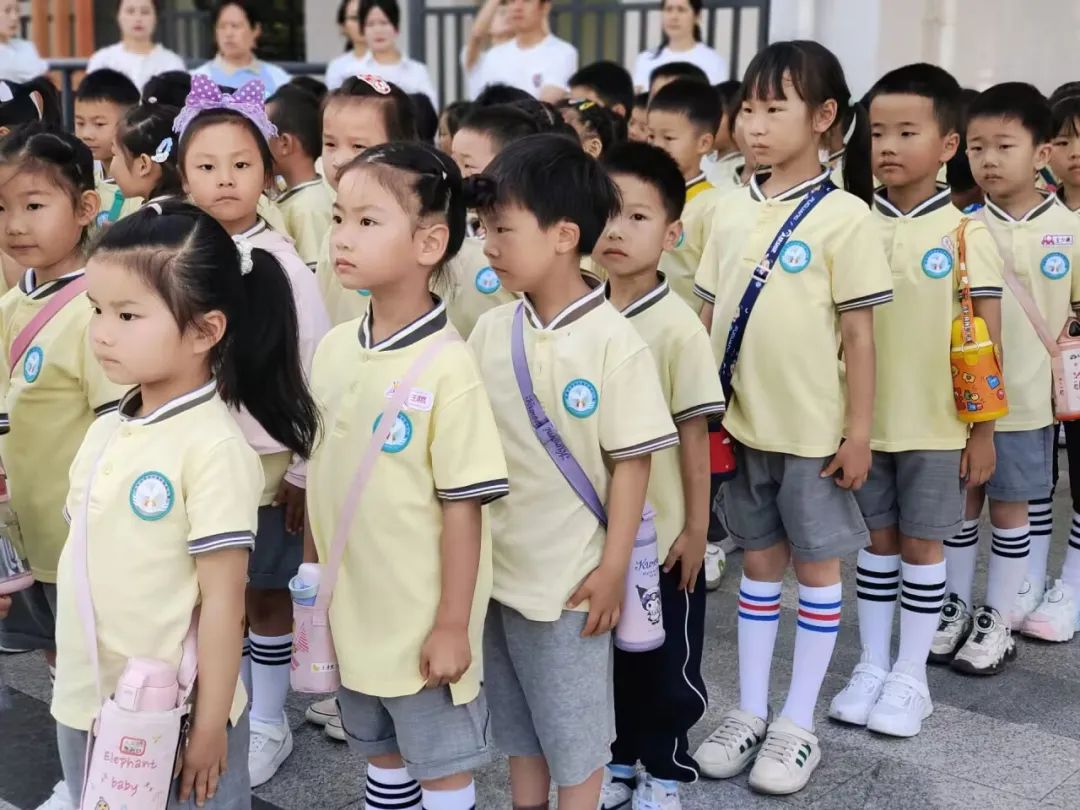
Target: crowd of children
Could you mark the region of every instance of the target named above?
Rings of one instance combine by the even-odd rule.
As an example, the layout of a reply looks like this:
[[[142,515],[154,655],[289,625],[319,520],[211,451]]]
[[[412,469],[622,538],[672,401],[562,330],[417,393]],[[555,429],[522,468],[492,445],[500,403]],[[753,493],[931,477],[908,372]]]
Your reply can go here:
[[[427,123],[418,99],[384,78],[348,69],[332,89],[302,78],[269,90],[256,79],[233,90],[178,71],[149,78],[142,90],[107,68],[88,75],[76,91],[74,136],[52,123],[39,87],[0,82],[0,233],[6,293],[0,300],[0,451],[35,585],[0,601],[4,647],[45,651],[64,776],[48,806],[79,806],[94,717],[132,656],[178,664],[189,624],[198,631],[198,692],[177,767],[176,806],[242,807],[293,752],[285,706],[295,645],[289,582],[303,562],[335,567],[329,615],[342,687],[307,710],[307,718],[366,758],[365,808],[464,810],[477,806],[473,774],[498,751],[507,757],[516,810],[547,808],[552,785],[564,810],[678,810],[680,784],[749,772],[750,787],[772,795],[801,791],[824,756],[814,724],[844,605],[840,560],[854,558],[860,659],[827,716],[889,736],[914,737],[933,712],[926,662],[981,676],[1000,672],[1017,653],[1017,634],[1061,643],[1074,637],[1080,612],[1080,430],[1064,422],[1074,514],[1061,576],[1046,579],[1058,440],[1051,349],[1059,333],[1079,337],[1080,276],[1072,272],[1080,226],[1080,87],[1066,84],[1050,98],[1020,82],[967,94],[944,69],[923,63],[894,69],[856,101],[835,55],[814,41],[774,42],[753,58],[742,80],[711,86],[693,63],[657,66],[641,96],[622,66],[600,61],[569,77],[569,97],[554,106],[499,83]],[[707,591],[720,585],[724,539],[743,551],[736,615],[739,690],[718,726],[693,753],[688,737],[709,706],[702,666]],[[769,687],[787,566],[798,579],[795,645],[789,689],[774,704]],[[665,638],[647,651],[611,643],[628,599],[639,600]],[[656,530],[655,591],[627,589],[629,565],[650,525]],[[992,540],[985,598],[972,594],[981,515],[987,499]],[[91,597],[97,650],[88,649],[80,616]],[[362,12],[395,4],[343,3],[343,26]],[[993,368],[977,380],[966,359],[981,349]]]

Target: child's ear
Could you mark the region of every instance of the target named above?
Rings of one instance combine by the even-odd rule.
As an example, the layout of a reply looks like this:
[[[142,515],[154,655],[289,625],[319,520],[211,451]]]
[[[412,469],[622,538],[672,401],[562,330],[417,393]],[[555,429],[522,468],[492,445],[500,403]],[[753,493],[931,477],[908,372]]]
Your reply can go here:
[[[193,342],[192,347],[196,354],[206,354],[221,341],[225,334],[227,326],[227,317],[219,310],[213,310],[200,316],[194,326],[189,327]]]
[[[955,131],[951,131],[944,139],[942,150],[939,156],[939,163],[946,163],[953,158],[956,154],[959,146],[960,138],[959,134]]]
[[[683,226],[681,220],[676,220],[667,226],[664,237],[663,248],[666,251],[674,250],[683,236]]]
[[[1048,165],[1052,148],[1050,143],[1044,143],[1037,146],[1035,154],[1035,158],[1036,170],[1040,170]]]
[[[85,191],[81,194],[75,211],[77,223],[82,227],[87,227],[94,221],[100,209],[101,202],[100,197],[95,189],[89,191]]]
[[[813,131],[819,135],[823,135],[829,131],[835,123],[838,109],[837,103],[835,99],[828,99],[815,109],[812,114],[812,123]]]
[[[138,177],[145,178],[150,175],[155,164],[149,155],[143,154],[138,156],[134,168]]]
[[[555,243],[556,253],[560,255],[578,252],[580,241],[580,229],[577,224],[568,220],[561,220],[552,227],[555,229]]]
[[[444,258],[449,240],[449,228],[444,222],[422,228],[417,231],[414,242],[416,246],[418,263],[423,266],[433,268]]]
[[[702,156],[709,154],[714,150],[715,140],[715,133],[708,132],[704,132],[699,135],[697,143],[697,153]]]
[[[594,159],[598,159],[602,151],[602,143],[599,137],[591,136],[584,141],[583,146],[584,151]]]

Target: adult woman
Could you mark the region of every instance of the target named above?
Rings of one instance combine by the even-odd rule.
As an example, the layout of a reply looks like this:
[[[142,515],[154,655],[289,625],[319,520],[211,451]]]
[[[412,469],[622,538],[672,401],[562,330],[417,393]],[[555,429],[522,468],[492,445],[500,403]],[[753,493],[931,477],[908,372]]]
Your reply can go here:
[[[219,0],[212,11],[212,19],[218,51],[215,59],[197,68],[194,72],[209,76],[216,84],[237,89],[246,82],[257,78],[263,82],[267,96],[272,95],[278,87],[290,81],[290,75],[278,66],[258,60],[254,53],[258,40],[262,33],[260,17],[256,4],[250,0]]]
[[[641,52],[635,62],[632,74],[636,91],[645,91],[649,89],[650,74],[656,67],[673,62],[687,62],[697,65],[706,73],[710,84],[716,84],[727,79],[730,73],[725,58],[701,41],[700,17],[702,10],[702,0],[663,0],[661,9],[663,34],[659,48]]]
[[[105,68],[112,69],[124,74],[141,90],[150,77],[164,72],[187,69],[183,60],[178,54],[153,41],[158,15],[158,0],[117,0],[117,21],[120,32],[120,42],[99,50],[92,55],[87,66],[87,72]]]
[[[362,0],[359,13],[361,27],[369,52],[360,62],[358,72],[375,75],[395,84],[408,94],[421,93],[429,97],[435,109],[439,109],[438,98],[428,70],[424,64],[403,56],[397,45],[400,22],[400,10],[397,0]]]
[[[356,75],[360,72],[360,64],[367,53],[367,44],[360,23],[360,0],[342,0],[338,8],[337,21],[340,29],[349,42],[347,51],[330,62],[325,77],[325,82],[329,91],[337,89],[348,77]]]

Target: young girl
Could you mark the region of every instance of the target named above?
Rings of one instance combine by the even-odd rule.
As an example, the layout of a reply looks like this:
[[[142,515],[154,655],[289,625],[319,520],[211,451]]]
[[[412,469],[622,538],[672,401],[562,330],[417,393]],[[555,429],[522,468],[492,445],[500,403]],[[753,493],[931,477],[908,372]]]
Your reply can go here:
[[[310,558],[327,559],[351,482],[392,390],[420,358],[436,352],[419,376],[381,454],[348,531],[346,550],[330,611],[342,683],[337,699],[349,745],[368,760],[366,806],[413,808],[428,808],[471,810],[477,805],[471,771],[488,761],[486,746],[487,709],[480,685],[480,646],[491,583],[491,548],[480,506],[508,494],[507,473],[491,408],[472,355],[449,324],[444,304],[430,292],[431,278],[458,249],[464,237],[465,211],[460,175],[449,157],[424,144],[394,143],[366,151],[341,171],[332,232],[335,270],[346,290],[369,289],[371,305],[365,318],[332,329],[317,351],[312,374],[313,391],[325,412],[326,436],[312,457],[309,494]]]
[[[818,160],[822,140],[848,108],[850,94],[837,58],[817,42],[797,41],[772,44],[753,59],[744,78],[740,124],[758,165],[772,168],[752,178],[748,188],[725,194],[717,203],[712,231],[695,282],[695,292],[706,302],[700,316],[710,330],[717,361],[724,360],[730,326],[736,337],[743,336],[723,425],[734,439],[737,475],[720,488],[728,530],[745,552],[738,613],[740,701],[695,754],[703,772],[714,778],[734,777],[754,761],[749,784],[756,790],[780,795],[801,790],[820,761],[820,747],[813,733],[813,712],[836,639],[841,606],[840,557],[867,546],[868,534],[851,490],[860,487],[869,472],[874,373],[872,307],[891,300],[891,276],[878,233],[866,204],[850,193],[830,189],[829,168]],[[781,584],[790,559],[799,581],[799,608],[791,684],[782,710],[769,725],[768,683],[780,611]],[[759,262],[773,267],[756,305],[732,325]],[[848,142],[849,164],[869,167],[869,139]],[[835,358],[842,352],[846,365],[846,389]],[[799,335],[778,351],[777,334]],[[778,232],[795,230],[775,254]],[[853,170],[844,181],[858,182]]]
[[[137,656],[179,663],[182,641],[199,604],[197,696],[175,798],[184,806],[239,807],[248,804],[250,788],[246,763],[248,732],[244,689],[238,678],[248,552],[254,544],[263,470],[233,418],[233,408],[246,408],[274,439],[302,457],[309,454],[319,423],[293,344],[297,324],[286,274],[269,253],[235,242],[217,222],[191,205],[168,202],[150,205],[109,229],[96,248],[87,270],[91,350],[113,382],[131,387],[115,412],[93,424],[73,464],[66,507],[75,531],[85,530],[100,659],[99,674],[92,671],[78,605],[72,543],[66,544],[59,569],[58,670],[52,705],[65,781],[77,805],[82,781],[88,730],[99,708],[98,675],[102,694],[111,694],[128,658]]]
[[[360,65],[367,53],[367,47],[359,16],[360,0],[341,0],[337,15],[338,26],[347,40],[346,52],[332,60],[327,67],[325,78],[326,87],[330,91],[336,90],[348,78],[362,72]]]
[[[108,170],[125,198],[142,200],[144,205],[183,198],[184,192],[177,162],[176,136],[173,131],[174,120],[180,112],[177,108],[158,103],[140,105],[130,110],[120,123],[113,144],[113,158]]]
[[[149,78],[163,72],[186,70],[184,60],[176,53],[153,41],[158,13],[158,0],[117,0],[116,18],[121,37],[120,42],[99,50],[92,55],[87,66],[87,72],[107,68],[122,72],[141,90]]]
[[[271,179],[273,162],[268,139],[277,134],[262,105],[262,84],[255,80],[236,91],[233,103],[227,107],[205,77],[195,75],[187,105],[176,120],[179,165],[184,187],[194,203],[216,219],[230,234],[272,254],[288,274],[299,326],[298,341],[293,348],[306,372],[316,347],[330,325],[314,278],[289,239],[273,230],[258,216],[258,200]],[[270,779],[292,751],[292,737],[283,709],[288,692],[292,636],[292,611],[287,586],[302,560],[302,541],[305,461],[266,433],[249,411],[238,414],[245,436],[261,457],[266,485],[260,503],[258,542],[250,560],[247,612],[249,624],[250,670],[252,703],[250,773],[254,787]],[[256,100],[251,105],[234,101],[247,98]]]
[[[607,149],[616,144],[626,140],[626,123],[622,118],[605,107],[590,100],[576,101],[572,100],[561,104],[560,108],[564,121],[574,129],[586,153],[595,158],[599,158]]]

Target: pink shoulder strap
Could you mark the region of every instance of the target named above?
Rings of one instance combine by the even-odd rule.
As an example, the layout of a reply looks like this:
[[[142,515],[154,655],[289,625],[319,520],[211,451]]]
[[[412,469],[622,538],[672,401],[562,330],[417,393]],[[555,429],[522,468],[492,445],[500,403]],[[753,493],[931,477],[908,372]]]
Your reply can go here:
[[[11,345],[8,358],[10,371],[14,369],[34,339],[53,317],[65,306],[87,288],[87,283],[85,274],[68,283],[55,293],[51,295],[46,303],[17,335]]]

